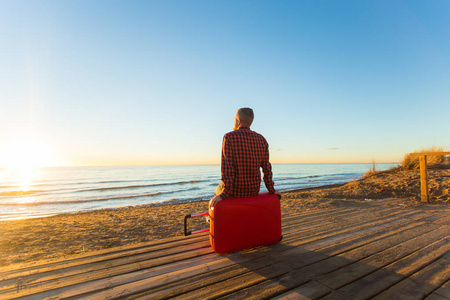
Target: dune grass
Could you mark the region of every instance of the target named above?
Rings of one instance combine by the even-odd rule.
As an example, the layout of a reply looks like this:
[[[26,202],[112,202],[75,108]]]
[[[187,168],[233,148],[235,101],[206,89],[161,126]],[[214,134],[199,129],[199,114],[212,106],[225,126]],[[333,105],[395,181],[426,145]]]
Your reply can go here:
[[[402,169],[407,170],[416,170],[420,168],[419,156],[413,156],[410,154],[405,154],[405,155],[401,164]],[[440,167],[448,163],[444,155],[427,155],[427,166],[430,168],[435,168]],[[431,147],[416,150],[412,153],[436,152],[445,152],[446,150],[442,147],[431,146]]]
[[[372,164],[368,171],[367,172],[363,174],[362,179],[369,177],[377,173],[375,160],[372,160],[371,164]]]
[[[380,171],[376,170],[376,164],[374,160],[372,160],[371,165],[366,173],[363,174],[362,179],[370,177],[381,172],[390,172],[402,170],[420,170],[420,165],[419,156],[413,156],[409,153],[404,155],[404,158],[399,166],[395,166],[385,171]],[[450,160],[444,155],[427,155],[427,168],[431,169],[446,168],[450,168]],[[431,146],[431,147],[419,149],[414,151],[413,153],[438,152],[448,152],[442,147]]]

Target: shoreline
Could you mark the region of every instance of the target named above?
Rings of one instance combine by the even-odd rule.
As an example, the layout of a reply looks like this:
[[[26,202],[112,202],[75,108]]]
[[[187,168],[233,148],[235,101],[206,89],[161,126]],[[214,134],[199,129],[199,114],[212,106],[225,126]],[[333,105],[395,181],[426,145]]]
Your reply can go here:
[[[333,188],[340,187],[345,185],[349,183],[350,182],[345,182],[347,183],[336,184],[332,184],[320,186],[308,187],[301,188],[295,189],[290,190],[282,191],[283,194],[286,193],[300,192],[309,191],[319,190]],[[362,179],[357,179],[360,180]]]
[[[157,202],[133,205],[127,205],[119,207],[109,207],[94,209],[89,209],[77,211],[73,211],[50,213],[44,213],[41,215],[32,215],[30,212],[30,215],[26,217],[21,217],[19,216],[11,218],[4,219],[0,218],[0,223],[4,222],[13,221],[27,220],[32,219],[52,217],[61,215],[85,213],[108,210],[106,211],[112,210],[111,211],[130,208],[136,207],[159,206],[163,206],[175,204],[179,204],[188,203],[209,201],[210,200],[202,200],[182,202],[176,202],[170,199],[166,200]],[[283,193],[299,192],[308,191],[318,190],[331,188],[338,187],[348,184],[349,182],[338,184],[331,184],[308,187],[300,188],[290,190],[280,191]]]

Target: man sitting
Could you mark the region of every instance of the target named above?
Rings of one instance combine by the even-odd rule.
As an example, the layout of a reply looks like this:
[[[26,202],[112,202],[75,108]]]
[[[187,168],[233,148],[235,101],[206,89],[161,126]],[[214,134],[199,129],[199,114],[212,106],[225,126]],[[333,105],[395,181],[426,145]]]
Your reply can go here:
[[[214,207],[218,202],[224,200],[229,197],[248,197],[257,195],[260,189],[261,179],[260,167],[263,172],[265,185],[269,193],[276,194],[281,196],[281,193],[274,189],[274,185],[271,165],[269,161],[269,147],[267,141],[262,135],[249,129],[254,119],[254,114],[252,108],[242,108],[237,111],[234,122],[233,131],[225,134],[223,140],[221,162],[221,182],[216,190],[215,195],[210,201],[210,207]]]

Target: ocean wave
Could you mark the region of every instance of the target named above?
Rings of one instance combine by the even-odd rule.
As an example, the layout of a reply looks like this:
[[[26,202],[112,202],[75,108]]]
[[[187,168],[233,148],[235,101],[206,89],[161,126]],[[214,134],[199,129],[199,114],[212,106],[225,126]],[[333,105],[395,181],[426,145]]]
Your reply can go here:
[[[52,216],[57,214],[56,212],[50,213],[52,212],[26,212],[22,213],[6,213],[0,214],[0,222],[3,221],[9,221],[23,219],[28,219],[35,218]]]
[[[356,179],[360,177],[326,177],[328,178],[324,178],[312,180],[308,181],[311,182],[320,182],[324,181],[328,182],[339,181],[339,182],[346,181],[351,181],[352,179]]]
[[[132,182],[136,183],[143,182],[148,182],[153,180],[123,180],[101,181],[79,181],[59,182],[56,180],[47,180],[45,181],[41,181],[37,183],[32,184],[31,187],[45,187],[49,186],[58,187],[71,186],[88,185],[107,184],[128,183]],[[1,186],[0,184],[0,189],[7,188],[18,188],[21,186],[16,184],[17,185],[7,185]],[[56,189],[51,189],[54,190],[70,190],[75,188],[54,188]],[[47,182],[52,182],[50,183],[45,183]]]
[[[11,202],[13,201],[5,202],[0,202],[0,207],[1,205],[10,206],[35,206],[49,204],[55,205],[56,204],[72,204],[92,202],[97,202],[115,200],[133,199],[147,197],[153,197],[163,195],[167,195],[182,192],[190,191],[200,189],[197,187],[192,187],[194,188],[163,192],[147,193],[143,194],[129,195],[122,195],[118,196],[97,198],[81,199],[75,199],[63,201],[59,200],[45,200],[41,201],[21,202]]]
[[[55,184],[35,184],[30,187],[34,188],[39,187],[39,188],[51,186],[55,188],[51,188],[43,190],[36,190],[36,192],[57,193],[55,194],[66,193],[69,191],[76,193],[90,191],[95,191],[110,190],[145,187],[154,186],[158,185],[140,185],[120,187],[96,188],[91,188],[81,189],[76,185],[96,185],[99,183],[122,183],[128,181],[101,181],[99,182],[83,182],[79,183]],[[27,194],[20,194],[20,191],[14,191],[10,192],[0,192],[0,196],[16,196],[29,195]],[[4,186],[0,188],[20,188],[20,186]],[[141,182],[149,182],[144,180]],[[129,181],[132,182],[138,182],[136,181]],[[72,187],[66,187],[70,185]]]
[[[279,181],[294,180],[310,178],[315,178],[323,176],[321,175],[311,175],[307,176],[303,176],[287,177],[279,177],[281,178],[275,177],[272,179],[275,181]]]
[[[275,178],[273,179],[275,183],[281,182],[280,183],[285,185],[285,181],[300,180],[298,181],[314,182],[338,180],[348,180],[356,178],[358,178],[363,175],[361,174],[363,173],[332,173],[334,174],[315,175],[305,176],[287,177]]]
[[[199,201],[204,201],[209,200],[212,198],[211,195],[208,194],[208,195],[197,196],[193,197],[173,198],[152,203],[166,203],[170,202],[181,203],[185,203]]]
[[[42,201],[17,203],[17,202],[4,203],[0,203],[0,205],[4,205],[27,206],[33,206],[49,204],[73,204],[90,202],[94,202],[114,200],[130,199],[142,197],[153,197],[162,194],[159,192],[155,193],[144,194],[134,195],[129,195],[110,197],[100,198],[88,199],[70,200],[66,201],[50,200]]]
[[[43,190],[29,190],[25,191],[21,190],[19,190],[17,191],[2,192],[1,191],[0,196],[5,197],[9,197],[14,196],[12,197],[23,196],[28,196],[44,192]]]
[[[17,188],[21,186],[18,185],[6,185],[4,186],[0,185],[0,189],[7,188]]]
[[[149,187],[166,186],[175,185],[192,184],[201,182],[205,182],[204,181],[198,180],[193,180],[189,181],[182,181],[165,183],[161,183],[144,185],[140,185],[120,186],[108,187],[100,188],[88,189],[84,189],[76,191],[74,192],[82,192],[103,191],[111,190],[130,189],[145,188]]]
[[[349,172],[345,173],[336,173],[328,174],[324,175],[324,177],[341,176],[360,176],[364,173],[356,173],[352,172]]]

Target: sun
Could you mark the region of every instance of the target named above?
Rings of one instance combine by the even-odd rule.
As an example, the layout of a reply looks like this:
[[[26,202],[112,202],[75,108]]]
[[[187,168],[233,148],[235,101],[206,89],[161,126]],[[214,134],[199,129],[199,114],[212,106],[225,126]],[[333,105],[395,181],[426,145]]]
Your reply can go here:
[[[49,143],[44,142],[44,140],[33,136],[26,136],[22,135],[22,136],[9,140],[2,145],[2,149],[0,149],[0,166],[7,169],[2,172],[4,177],[8,177],[17,183],[21,191],[28,191],[32,186],[38,173],[38,167],[57,166],[57,160]]]

